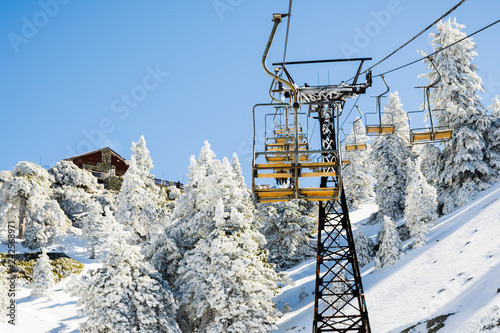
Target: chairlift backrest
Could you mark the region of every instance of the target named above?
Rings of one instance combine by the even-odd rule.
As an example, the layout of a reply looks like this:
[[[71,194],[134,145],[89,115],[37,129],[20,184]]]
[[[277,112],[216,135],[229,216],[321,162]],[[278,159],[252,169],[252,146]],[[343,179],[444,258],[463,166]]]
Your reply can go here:
[[[393,134],[395,126],[392,122],[384,124],[382,121],[381,99],[385,94],[389,92],[390,89],[385,79],[384,75],[380,75],[386,87],[386,91],[377,96],[376,97],[376,111],[372,113],[365,113],[366,134],[371,135],[376,135]],[[369,124],[368,120],[366,115],[373,114],[378,115],[378,124]]]
[[[410,142],[413,144],[420,144],[440,142],[444,142],[450,140],[452,135],[453,129],[447,124],[436,126],[434,122],[433,112],[447,112],[443,109],[432,109],[430,98],[430,91],[432,88],[436,88],[437,84],[441,81],[441,75],[431,56],[428,58],[438,75],[437,79],[433,82],[425,86],[415,88],[422,88],[424,92],[424,99],[423,110],[407,112],[410,125]],[[422,128],[411,128],[411,121],[410,114],[415,113],[424,113],[427,112],[430,125],[430,127]]]

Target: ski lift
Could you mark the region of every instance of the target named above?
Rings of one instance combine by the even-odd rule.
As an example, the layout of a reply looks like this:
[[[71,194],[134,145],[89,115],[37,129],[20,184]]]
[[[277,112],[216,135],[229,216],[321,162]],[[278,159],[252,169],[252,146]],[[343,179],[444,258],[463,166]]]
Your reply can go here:
[[[432,58],[428,57],[438,76],[437,80],[425,86],[415,88],[422,88],[424,92],[424,102],[422,110],[407,112],[410,126],[410,142],[413,144],[422,144],[438,142],[444,142],[450,140],[452,135],[453,130],[449,125],[448,120],[446,125],[440,126],[435,126],[433,113],[439,112],[443,112],[448,116],[445,109],[432,109],[430,99],[430,89],[435,88],[437,84],[441,81],[441,75]],[[414,113],[427,113],[430,125],[430,127],[420,128],[412,128],[410,114]]]
[[[267,68],[266,59],[279,24],[287,14],[273,14],[274,25],[262,57],[262,68],[273,79],[269,91],[272,103],[255,104],[253,111],[253,136],[252,189],[257,202],[271,202],[288,201],[292,199],[303,199],[311,201],[330,201],[339,199],[341,186],[341,168],[342,162],[338,143],[339,125],[335,120],[339,119],[344,100],[365,92],[371,85],[371,72],[367,72],[367,83],[357,83],[363,63],[370,58],[339,59],[304,61],[276,63],[273,73]],[[359,61],[360,65],[352,84],[342,83],[338,85],[297,86],[285,66],[290,65],[339,62]],[[315,150],[311,148],[308,136],[308,117],[319,120],[322,133],[320,148]],[[263,140],[256,135],[256,115],[257,110],[274,108],[273,117],[274,124],[269,123],[266,118],[270,116],[269,112],[264,118],[265,131]],[[300,113],[301,106],[308,106],[309,113]],[[315,110],[317,117],[311,116],[311,110]],[[281,121],[276,121],[279,115]],[[312,158],[319,155],[318,159]]]
[[[363,139],[360,138],[361,134],[359,133],[358,132],[358,127],[356,126],[356,122],[361,121],[361,118],[357,118],[353,123],[353,141],[348,141],[347,136],[345,136],[346,138],[345,150],[347,151],[362,150],[366,150],[367,146],[366,137]],[[359,105],[355,105],[361,117],[362,117],[362,114],[358,106]]]
[[[380,75],[387,89],[386,91],[376,97],[377,101],[376,107],[376,111],[372,113],[365,113],[366,133],[369,135],[377,135],[394,134],[395,125],[391,122],[386,124],[382,123],[381,99],[390,90],[384,77],[384,75]],[[368,124],[367,115],[378,115],[378,124]]]

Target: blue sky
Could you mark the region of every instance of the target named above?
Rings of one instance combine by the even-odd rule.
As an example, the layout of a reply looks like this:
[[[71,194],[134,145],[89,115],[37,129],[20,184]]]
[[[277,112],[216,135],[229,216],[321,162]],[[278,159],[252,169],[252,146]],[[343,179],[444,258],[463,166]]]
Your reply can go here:
[[[113,1],[42,0],[38,1],[0,1],[0,103],[1,107],[0,170],[11,170],[18,161],[25,160],[52,166],[63,158],[108,146],[126,158],[130,157],[130,144],[144,134],[155,165],[154,174],[165,179],[186,181],[190,155],[197,154],[207,139],[219,158],[238,152],[248,184],[250,182],[252,129],[252,105],[268,101],[269,77],[261,70],[260,60],[272,26],[272,12],[287,12],[288,1],[264,0],[134,1],[129,0]],[[376,61],[388,54],[433,21],[459,1],[397,0],[369,1],[294,0],[293,6],[287,60],[301,60],[355,57],[372,57]],[[500,93],[500,69],[498,62],[500,24],[474,36],[479,56],[475,59],[486,90],[483,100],[485,105],[491,105],[491,98]],[[500,2],[493,0],[468,0],[451,15],[467,27],[463,31],[469,34],[498,19]],[[386,76],[392,91],[398,90],[406,111],[420,108],[422,94],[412,87],[427,83],[416,76],[426,71],[425,65],[420,63]],[[350,76],[352,68],[337,65],[313,67],[296,77],[297,83],[336,83]],[[373,69],[376,74],[418,58],[416,49],[431,50],[427,32],[389,60]],[[372,111],[376,100],[368,97],[383,91],[382,81],[374,80],[374,86],[358,102],[363,111]],[[282,60],[285,23],[279,29],[269,57],[269,63]],[[363,41],[359,32],[370,33]],[[352,101],[345,104],[348,111],[352,105]]]

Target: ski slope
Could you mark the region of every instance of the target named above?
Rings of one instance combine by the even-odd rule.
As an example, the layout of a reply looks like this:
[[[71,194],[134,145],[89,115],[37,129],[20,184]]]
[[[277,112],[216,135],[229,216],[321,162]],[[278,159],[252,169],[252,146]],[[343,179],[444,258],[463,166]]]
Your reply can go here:
[[[500,182],[482,193],[472,202],[451,214],[441,217],[438,223],[429,232],[426,245],[416,249],[408,249],[409,241],[405,242],[406,255],[396,264],[388,268],[378,271],[373,268],[373,263],[362,268],[363,284],[373,333],[398,332],[414,326],[409,332],[429,332],[427,326],[434,327],[444,320],[443,325],[439,332],[467,333],[480,332],[483,327],[500,323]],[[289,303],[292,311],[285,314],[279,322],[279,333],[312,332],[312,324],[314,295],[315,261],[309,261],[288,271],[296,285],[285,287],[283,294],[277,297],[276,301],[282,310],[284,303]],[[375,236],[379,226],[363,226],[359,225],[377,208],[373,205],[367,205],[360,210],[353,211],[350,217],[355,226],[363,229],[367,235]],[[487,332],[500,332],[500,326],[493,327]],[[302,302],[299,296],[302,291]]]

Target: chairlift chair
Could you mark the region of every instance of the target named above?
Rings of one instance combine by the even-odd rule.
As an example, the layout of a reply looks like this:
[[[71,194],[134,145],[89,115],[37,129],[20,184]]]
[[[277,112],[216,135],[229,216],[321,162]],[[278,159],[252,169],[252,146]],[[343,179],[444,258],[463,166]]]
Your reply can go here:
[[[353,136],[354,140],[352,141],[348,141],[347,137],[344,132],[344,136],[346,137],[345,151],[367,150],[367,146],[366,137],[363,139],[360,138],[360,134],[357,129],[356,122],[361,121],[361,118],[357,118],[353,123]],[[361,117],[362,117],[362,114],[358,106],[359,105],[355,105]]]
[[[443,112],[447,115],[446,109],[432,109],[430,99],[430,90],[437,87],[436,86],[441,80],[441,75],[432,58],[428,57],[438,76],[437,80],[425,86],[415,88],[422,88],[424,92],[424,102],[422,110],[407,112],[410,126],[410,142],[413,144],[422,144],[438,142],[444,142],[450,140],[452,135],[453,130],[448,124],[440,126],[435,126],[434,121],[433,113],[439,112]],[[430,127],[420,128],[411,128],[411,119],[410,115],[415,113],[427,113],[429,121]]]
[[[376,111],[371,113],[365,113],[366,134],[371,135],[380,135],[393,134],[395,127],[393,123],[382,123],[381,98],[390,90],[385,79],[384,75],[380,75],[387,89],[381,94],[376,97]],[[378,115],[378,124],[369,124],[367,117],[367,115]]]

